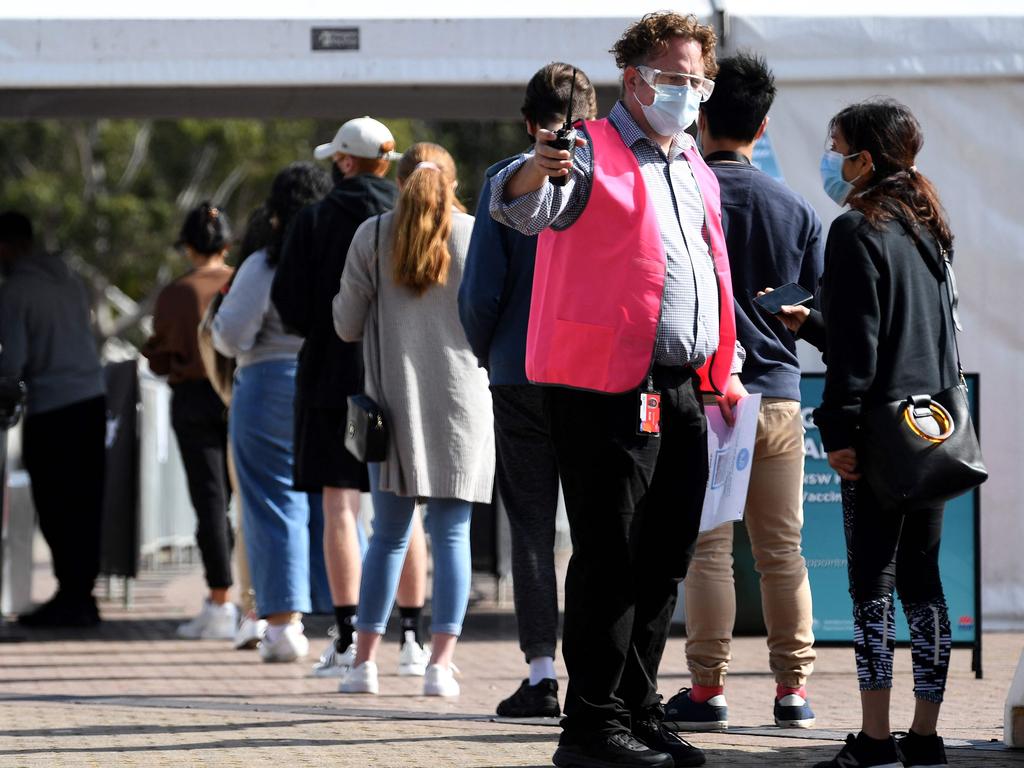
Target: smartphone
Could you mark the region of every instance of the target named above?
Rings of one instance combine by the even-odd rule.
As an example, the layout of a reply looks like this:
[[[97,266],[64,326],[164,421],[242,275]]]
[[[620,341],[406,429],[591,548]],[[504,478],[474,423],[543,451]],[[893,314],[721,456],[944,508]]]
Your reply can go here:
[[[753,300],[756,305],[769,314],[774,315],[778,314],[783,306],[804,304],[813,298],[813,294],[798,284],[791,282],[776,288],[772,291],[760,296],[756,296]]]

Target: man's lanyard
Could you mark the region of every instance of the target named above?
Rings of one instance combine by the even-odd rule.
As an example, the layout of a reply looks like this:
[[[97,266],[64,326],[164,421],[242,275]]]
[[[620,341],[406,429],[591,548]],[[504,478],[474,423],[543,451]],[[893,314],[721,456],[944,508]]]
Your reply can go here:
[[[744,154],[733,151],[723,150],[714,152],[703,158],[705,163],[710,165],[715,162],[734,162],[752,166],[752,162]]]

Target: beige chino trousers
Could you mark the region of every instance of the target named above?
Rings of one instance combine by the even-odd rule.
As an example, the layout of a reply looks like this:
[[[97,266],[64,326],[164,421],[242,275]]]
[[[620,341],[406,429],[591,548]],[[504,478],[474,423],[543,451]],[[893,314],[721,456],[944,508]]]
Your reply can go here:
[[[804,441],[799,402],[777,398],[762,398],[747,500],[744,514],[756,568],[760,576],[763,611],[768,634],[769,664],[778,684],[794,688],[802,686],[811,673],[816,656],[813,645],[811,592],[801,547]],[[733,571],[733,525],[729,524],[701,534],[684,584],[687,634],[686,655],[694,683],[703,686],[723,686],[727,672],[736,613],[736,598]]]

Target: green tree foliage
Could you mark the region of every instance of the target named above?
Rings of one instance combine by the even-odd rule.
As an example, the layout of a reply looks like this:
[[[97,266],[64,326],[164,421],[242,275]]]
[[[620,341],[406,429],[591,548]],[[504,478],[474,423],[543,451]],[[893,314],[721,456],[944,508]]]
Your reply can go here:
[[[0,210],[18,209],[31,216],[44,247],[77,256],[98,291],[111,284],[132,300],[146,302],[168,281],[188,267],[173,247],[185,211],[206,199],[223,208],[239,231],[251,210],[265,199],[273,176],[289,162],[310,158],[314,145],[331,140],[338,124],[315,120],[181,120],[42,121],[26,123],[0,123]],[[452,152],[460,172],[459,195],[472,213],[485,169],[494,162],[526,147],[529,141],[520,123],[483,123],[388,120],[400,151],[415,141],[435,141]],[[126,322],[104,333],[126,333],[137,317]]]

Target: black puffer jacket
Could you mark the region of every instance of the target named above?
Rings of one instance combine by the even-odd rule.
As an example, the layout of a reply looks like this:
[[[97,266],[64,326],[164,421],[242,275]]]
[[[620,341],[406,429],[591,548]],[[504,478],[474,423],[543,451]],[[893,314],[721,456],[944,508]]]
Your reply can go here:
[[[299,358],[297,378],[297,399],[301,407],[345,408],[347,396],[363,391],[362,353],[360,344],[343,342],[335,333],[332,316],[332,302],[339,289],[340,281],[350,243],[358,226],[368,218],[392,210],[397,198],[397,190],[393,182],[368,174],[340,180],[329,195],[320,202],[306,207],[297,215],[286,236],[272,289],[272,299],[286,327],[305,339]]]
[[[923,233],[919,241],[900,222],[890,222],[875,230],[858,211],[848,211],[833,222],[828,235],[820,299],[825,333],[826,380],[822,405],[813,413],[827,451],[856,446],[861,410],[917,394],[933,394],[953,385],[958,378],[953,324],[946,294],[945,277],[939,247],[930,235]]]

